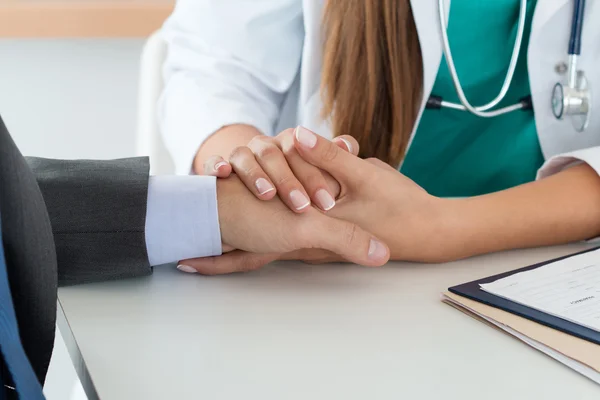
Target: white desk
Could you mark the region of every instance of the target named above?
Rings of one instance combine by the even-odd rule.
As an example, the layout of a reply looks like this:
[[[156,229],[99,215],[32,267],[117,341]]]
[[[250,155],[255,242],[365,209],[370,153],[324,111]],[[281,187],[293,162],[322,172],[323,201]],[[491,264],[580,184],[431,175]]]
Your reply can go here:
[[[450,286],[583,249],[582,244],[489,255],[444,265],[391,264],[385,268],[369,269],[348,265],[311,266],[300,263],[275,264],[255,273],[218,277],[189,276],[169,267],[156,268],[153,277],[60,289],[59,297],[64,313],[60,318],[61,329],[87,391],[103,400],[226,399],[280,400],[285,399],[462,399],[495,399],[596,400],[600,398],[599,386],[520,342],[440,302],[440,292]]]

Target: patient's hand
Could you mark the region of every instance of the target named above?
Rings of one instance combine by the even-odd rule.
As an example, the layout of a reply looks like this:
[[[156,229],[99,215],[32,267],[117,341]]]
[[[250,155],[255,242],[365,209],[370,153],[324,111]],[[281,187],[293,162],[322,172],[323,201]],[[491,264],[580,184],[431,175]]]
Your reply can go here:
[[[291,211],[277,198],[267,201],[262,201],[255,198],[242,183],[236,175],[217,181],[217,197],[222,240],[224,244],[239,249],[224,256],[197,260],[183,260],[180,264],[190,266],[203,274],[216,274],[250,270],[260,266],[267,262],[241,262],[240,256],[243,252],[260,253],[259,261],[276,259],[282,254],[306,248],[327,250],[353,262],[368,266],[379,266],[385,264],[389,258],[389,251],[387,246],[355,224],[327,216],[318,210],[311,208],[304,213],[298,214]],[[233,261],[227,264],[217,262],[222,257],[226,257]]]
[[[250,271],[258,269],[274,261],[281,260],[299,260],[311,264],[321,264],[335,262],[349,262],[344,257],[330,251],[319,249],[301,249],[290,252],[281,254],[275,253],[255,253],[238,250],[236,250],[220,256],[200,258],[182,261],[183,264],[192,266],[201,273],[209,275],[223,273]]]

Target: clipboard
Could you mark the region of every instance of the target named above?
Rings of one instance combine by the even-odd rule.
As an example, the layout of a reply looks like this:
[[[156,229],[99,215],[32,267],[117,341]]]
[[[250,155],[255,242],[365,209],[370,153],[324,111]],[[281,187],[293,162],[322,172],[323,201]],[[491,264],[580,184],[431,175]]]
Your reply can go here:
[[[542,262],[519,269],[477,280],[449,288],[449,292],[468,299],[502,310],[545,326],[565,333],[600,346],[600,332],[563,319],[508,300],[494,295],[485,291],[480,288],[480,284],[489,283],[514,274],[538,268],[551,263],[578,255],[593,251],[598,250],[600,247],[595,247],[584,251],[550,260]]]
[[[520,340],[526,344],[542,352],[600,385],[600,345],[582,339],[537,323],[533,321],[502,310],[446,291],[443,295],[443,302],[486,324],[502,331]]]

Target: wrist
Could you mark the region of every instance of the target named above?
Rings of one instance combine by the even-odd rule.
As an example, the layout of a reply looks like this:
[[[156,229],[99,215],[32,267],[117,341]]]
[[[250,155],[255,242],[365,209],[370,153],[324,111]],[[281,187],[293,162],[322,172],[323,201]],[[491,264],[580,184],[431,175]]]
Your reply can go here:
[[[236,147],[247,145],[253,137],[262,134],[255,127],[248,125],[236,124],[226,126],[216,131],[204,141],[197,152],[193,162],[193,169],[197,174],[201,174],[203,170],[203,164],[209,157],[216,156],[220,156],[228,160],[231,153]]]
[[[514,217],[509,210],[503,208],[501,204],[496,203],[493,195],[483,195],[474,197],[464,198],[444,199],[444,210],[443,230],[445,238],[442,247],[445,258],[449,261],[502,250],[513,247],[511,243],[511,229],[507,229],[513,224]]]
[[[235,175],[226,179],[216,179],[217,206],[219,226],[220,227],[221,241],[224,249],[232,247],[230,235],[231,219],[231,209],[233,197],[232,198],[233,181],[238,179]]]
[[[432,251],[431,257],[433,257],[435,262],[447,262],[472,256],[483,252],[480,245],[486,242],[483,236],[485,232],[480,229],[480,222],[485,219],[478,215],[478,208],[474,198],[433,198],[429,213],[431,220],[430,224],[433,228],[429,234],[432,240],[430,244]]]

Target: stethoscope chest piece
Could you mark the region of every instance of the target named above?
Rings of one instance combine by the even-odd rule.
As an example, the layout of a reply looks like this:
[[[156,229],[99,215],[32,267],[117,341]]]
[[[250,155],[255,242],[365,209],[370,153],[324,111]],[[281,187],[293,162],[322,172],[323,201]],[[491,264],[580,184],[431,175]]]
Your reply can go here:
[[[584,131],[589,124],[592,105],[591,102],[592,96],[588,81],[583,71],[577,68],[578,60],[581,54],[581,38],[583,26],[583,21],[585,5],[585,0],[575,0],[568,51],[569,63],[567,71],[568,77],[566,83],[558,82],[554,87],[552,95],[552,109],[554,116],[561,121],[566,115],[570,118],[574,128],[579,132]]]
[[[554,116],[561,121],[565,116],[569,117],[576,131],[582,132],[588,127],[590,119],[592,104],[591,105],[592,98],[589,83],[583,71],[577,71],[574,84],[570,84],[556,83],[553,90],[552,97],[552,108]]]

